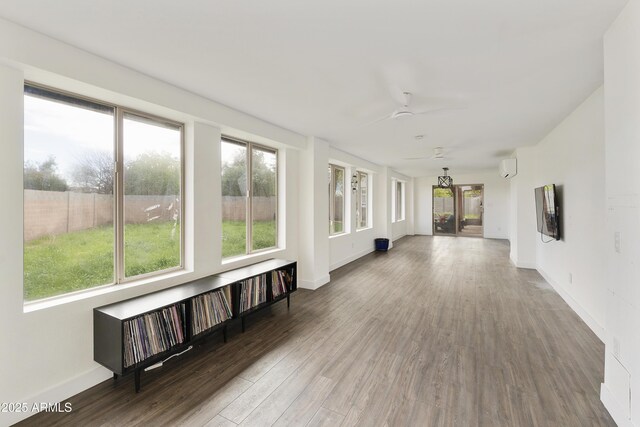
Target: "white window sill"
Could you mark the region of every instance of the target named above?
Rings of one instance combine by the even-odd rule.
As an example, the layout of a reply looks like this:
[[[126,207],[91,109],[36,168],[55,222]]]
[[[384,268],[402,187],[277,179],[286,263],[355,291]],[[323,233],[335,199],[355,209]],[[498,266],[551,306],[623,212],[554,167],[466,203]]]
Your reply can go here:
[[[341,232],[343,233],[334,234],[329,236],[329,239],[340,238],[338,237],[346,236],[350,234],[350,232]]]
[[[373,228],[372,226],[368,226],[368,227],[361,228],[356,230],[356,232],[360,232],[372,230]]]
[[[240,264],[245,261],[250,260],[268,255],[270,255],[281,252],[285,249],[277,247],[275,248],[271,248],[251,253],[251,254],[235,256],[235,257],[224,258],[221,263],[222,266],[227,267],[231,266],[232,267],[236,264]]]
[[[148,286],[154,284],[158,284],[162,287],[149,290],[149,293],[163,289],[162,285],[166,285],[165,287],[175,286],[193,280],[197,278],[188,277],[194,272],[186,269],[180,269],[161,274],[143,278],[121,284],[114,284],[101,286],[53,297],[29,302],[24,302],[23,309],[23,313],[29,313],[62,305],[79,301],[143,286]],[[223,267],[235,268],[235,264],[242,265],[248,260],[271,255],[284,250],[283,248],[272,248],[248,255],[225,259],[221,263]]]
[[[116,284],[106,285],[78,291],[35,301],[29,302],[24,302],[23,312],[28,313],[79,301],[113,293],[159,282],[164,282],[169,285],[173,284],[176,285],[181,281],[175,279],[188,275],[193,272],[181,268],[180,270],[168,272],[167,273],[144,278],[121,284]]]

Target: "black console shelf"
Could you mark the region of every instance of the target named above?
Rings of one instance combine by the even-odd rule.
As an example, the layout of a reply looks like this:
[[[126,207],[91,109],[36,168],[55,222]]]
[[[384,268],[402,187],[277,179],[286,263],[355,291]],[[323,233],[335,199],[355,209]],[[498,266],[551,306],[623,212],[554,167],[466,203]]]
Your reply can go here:
[[[230,280],[237,281],[237,292],[234,301],[234,306],[237,310],[234,314],[235,318],[240,318],[242,323],[242,332],[245,332],[245,318],[249,315],[286,297],[287,301],[287,307],[290,307],[290,295],[297,290],[297,263],[295,262],[277,259],[273,259],[242,268],[221,273],[217,276]],[[241,286],[243,282],[249,279],[258,277],[266,275],[266,301],[242,311],[239,309],[240,305]],[[276,297],[273,296],[273,278],[271,273],[280,270],[284,270],[289,272],[291,278],[287,292]]]
[[[195,343],[221,330],[226,343],[228,323],[236,319],[241,319],[243,333],[245,329],[245,317],[250,314],[286,298],[290,307],[290,295],[297,290],[297,263],[292,261],[273,259],[200,279],[160,291],[94,309],[94,360],[112,371],[115,378],[134,372],[136,393],[140,390],[140,377],[143,370],[187,349]],[[211,326],[194,335],[195,321]],[[208,301],[208,309],[198,311],[196,302]],[[241,298],[244,298],[245,310],[240,309]]]

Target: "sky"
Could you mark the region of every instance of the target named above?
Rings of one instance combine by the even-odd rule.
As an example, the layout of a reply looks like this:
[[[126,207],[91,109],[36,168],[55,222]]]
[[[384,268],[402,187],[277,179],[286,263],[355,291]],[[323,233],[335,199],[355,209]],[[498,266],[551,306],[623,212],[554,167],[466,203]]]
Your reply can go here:
[[[70,182],[75,165],[86,155],[95,151],[114,152],[114,119],[112,115],[28,95],[24,96],[24,162],[40,163],[51,157],[55,158],[59,174]],[[125,161],[135,159],[138,155],[147,152],[169,153],[175,158],[180,158],[180,131],[125,118],[123,126]]]

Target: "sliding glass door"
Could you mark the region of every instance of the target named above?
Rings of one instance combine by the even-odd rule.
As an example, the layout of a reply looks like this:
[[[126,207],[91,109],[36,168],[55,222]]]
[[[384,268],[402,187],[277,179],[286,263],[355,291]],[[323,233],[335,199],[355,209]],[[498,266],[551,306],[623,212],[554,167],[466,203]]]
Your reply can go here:
[[[433,235],[452,235],[474,237],[483,237],[483,185],[479,184],[471,185],[456,185],[450,188],[441,188],[437,186],[433,186],[433,195],[432,199],[433,215]]]
[[[456,214],[455,191],[455,187],[451,188],[441,188],[435,185],[433,188],[433,235],[456,235]]]
[[[462,185],[457,187],[458,197],[460,209],[458,235],[472,237],[483,237],[483,185]]]

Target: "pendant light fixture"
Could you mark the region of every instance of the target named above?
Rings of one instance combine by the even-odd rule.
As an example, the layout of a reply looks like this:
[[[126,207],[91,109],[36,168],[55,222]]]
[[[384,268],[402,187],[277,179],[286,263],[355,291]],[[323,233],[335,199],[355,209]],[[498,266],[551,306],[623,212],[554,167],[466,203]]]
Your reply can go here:
[[[448,188],[452,187],[453,183],[452,177],[448,176],[448,172],[449,168],[447,167],[443,167],[443,174],[442,176],[438,176],[438,186],[441,188]]]

